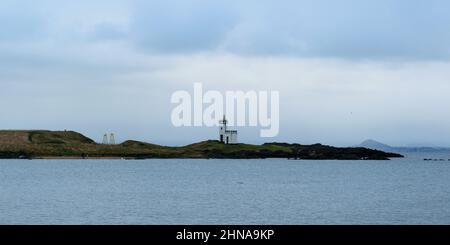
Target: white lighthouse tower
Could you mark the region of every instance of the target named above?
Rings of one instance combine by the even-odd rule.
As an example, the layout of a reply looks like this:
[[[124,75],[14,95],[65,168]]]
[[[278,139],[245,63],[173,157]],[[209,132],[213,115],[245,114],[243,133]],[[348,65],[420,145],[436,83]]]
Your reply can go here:
[[[237,144],[238,142],[237,138],[238,134],[236,130],[228,130],[227,127],[228,120],[227,122],[226,118],[224,114],[223,120],[219,122],[221,124],[219,134],[219,138],[220,142],[227,144]]]

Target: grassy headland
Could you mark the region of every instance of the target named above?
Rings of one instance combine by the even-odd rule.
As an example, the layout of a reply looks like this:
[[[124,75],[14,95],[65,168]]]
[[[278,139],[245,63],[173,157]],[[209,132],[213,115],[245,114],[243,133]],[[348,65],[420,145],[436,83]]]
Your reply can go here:
[[[214,140],[205,141],[181,147],[171,147],[130,140],[116,145],[109,145],[97,144],[91,139],[79,133],[71,131],[22,130],[24,131],[0,131],[0,158],[6,159],[25,158],[29,159],[38,158],[129,158],[136,159],[159,158],[192,158],[245,159],[268,158],[293,158],[322,160],[326,159],[347,160],[385,160],[396,157],[404,157],[402,155],[363,148],[338,148],[319,144],[313,145],[288,144],[284,143],[268,143],[261,145],[240,144],[232,145],[226,145]]]

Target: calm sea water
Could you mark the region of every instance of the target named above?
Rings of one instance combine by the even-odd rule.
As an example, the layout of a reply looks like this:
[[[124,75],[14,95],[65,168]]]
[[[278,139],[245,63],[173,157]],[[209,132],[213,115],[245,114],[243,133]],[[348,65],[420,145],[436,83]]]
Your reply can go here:
[[[450,161],[428,162],[422,161],[424,157],[450,158],[445,155],[437,156],[415,154],[403,159],[388,161],[291,161],[282,159],[270,160],[149,160],[137,161],[115,160],[0,160],[0,224],[450,224]]]

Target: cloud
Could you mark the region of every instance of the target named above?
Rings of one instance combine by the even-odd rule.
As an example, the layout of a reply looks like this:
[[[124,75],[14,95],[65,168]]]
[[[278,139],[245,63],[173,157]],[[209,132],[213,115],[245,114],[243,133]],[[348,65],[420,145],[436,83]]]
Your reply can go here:
[[[132,19],[131,38],[138,48],[155,53],[215,52],[219,51],[242,55],[254,55],[265,56],[276,55],[306,57],[331,57],[357,59],[448,59],[450,54],[450,32],[447,27],[450,23],[450,3],[441,0],[423,1],[389,0],[371,1],[349,0],[337,1],[323,0],[275,1],[205,1],[201,0],[189,1],[171,0],[167,1],[135,1]]]
[[[91,35],[92,40],[98,41],[123,40],[127,38],[127,31],[126,31],[119,27],[115,25],[108,23],[102,23],[97,25]]]
[[[442,60],[448,60],[450,56],[450,2],[442,0],[384,0],[374,1],[348,0],[336,1],[332,0],[238,1],[177,0],[83,1],[64,3],[48,0],[39,2],[23,0],[21,1],[4,1],[0,6],[1,17],[0,42],[35,41],[44,40],[57,42],[56,45],[64,45],[68,42],[77,42],[83,45],[88,42],[111,41],[120,40],[134,46],[137,52],[145,52],[149,54],[179,54],[225,52],[238,55],[316,57],[352,59]]]
[[[450,32],[447,27],[450,23],[450,17],[449,13],[450,5],[447,1],[406,1],[402,0],[392,1],[388,0],[374,1],[346,0],[340,1],[318,0],[302,0],[298,1],[262,1],[254,13],[253,3],[246,6],[242,17],[243,21],[228,35],[224,48],[235,53],[245,53],[257,55],[281,55],[307,57],[328,57],[370,59],[390,58],[409,59],[436,59],[449,58],[450,50]]]
[[[138,1],[135,6],[135,10],[132,23],[132,39],[141,50],[146,50],[155,53],[168,53],[172,54],[180,53],[209,51],[217,49],[229,30],[235,25],[237,20],[232,8],[224,1],[192,0],[194,1],[174,0],[169,1]]]
[[[31,10],[36,6],[35,1],[26,1],[24,2],[28,7],[21,6],[21,5],[9,0],[5,0],[0,3],[0,44],[7,42],[34,41],[47,34],[45,19],[39,11]]]

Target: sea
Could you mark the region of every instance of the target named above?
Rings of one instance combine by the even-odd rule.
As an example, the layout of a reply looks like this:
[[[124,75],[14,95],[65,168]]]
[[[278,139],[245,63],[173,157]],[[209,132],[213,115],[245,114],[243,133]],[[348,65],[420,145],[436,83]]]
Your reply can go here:
[[[222,224],[450,224],[450,154],[426,153],[408,153],[405,158],[386,161],[319,161],[276,159],[238,160],[189,160],[185,159],[119,160],[0,160],[0,224]],[[433,161],[423,161],[426,158],[439,160]]]

